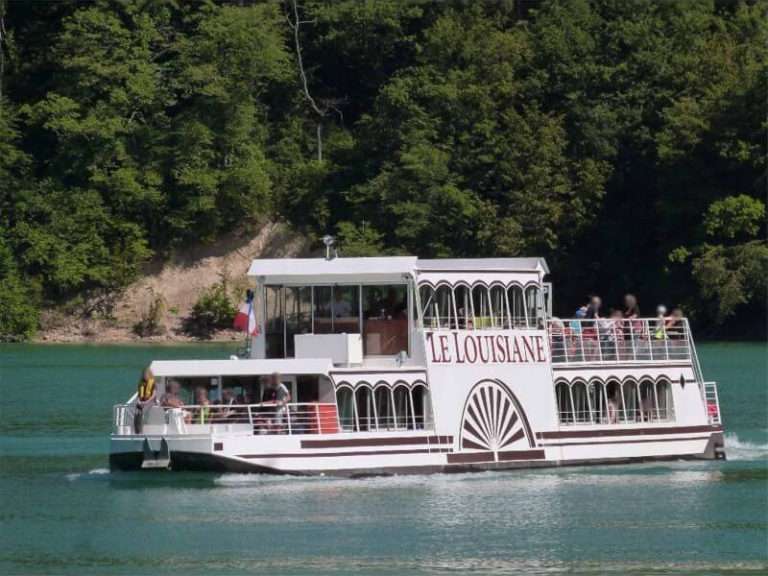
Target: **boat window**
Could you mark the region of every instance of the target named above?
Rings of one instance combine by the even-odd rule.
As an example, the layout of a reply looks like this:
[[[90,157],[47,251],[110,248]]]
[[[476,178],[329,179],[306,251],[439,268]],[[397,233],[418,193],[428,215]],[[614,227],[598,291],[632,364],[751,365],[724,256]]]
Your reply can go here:
[[[417,384],[412,391],[412,395],[414,415],[415,425],[416,429],[427,429],[432,427],[432,412],[430,395],[426,386],[422,384]]]
[[[561,382],[556,385],[556,393],[560,423],[572,423],[574,420],[574,413],[572,399],[570,393],[570,388],[567,383]]]
[[[651,421],[655,419],[655,398],[654,400],[655,392],[653,382],[649,380],[643,380],[640,384],[640,402],[643,421]]]
[[[451,288],[445,285],[441,285],[435,290],[428,286],[422,287],[421,300],[423,309],[424,327],[428,329],[450,328],[454,319]]]
[[[470,288],[462,283],[454,287],[454,298],[456,314],[456,321],[454,327],[458,327],[458,329],[471,329],[474,324],[473,320],[471,294]]]
[[[576,422],[583,423],[587,423],[591,421],[592,416],[589,403],[586,384],[582,382],[577,382],[571,385],[571,391],[574,407],[574,417]]]
[[[286,357],[294,357],[294,335],[310,333],[312,330],[312,318],[311,314],[312,296],[311,287],[306,286],[302,287],[286,287],[285,292],[286,338]]]
[[[361,385],[355,391],[355,406],[356,404],[358,430],[362,431],[377,430],[373,394],[371,388],[366,385]]]
[[[333,333],[347,333],[349,334],[360,333],[360,325],[359,316],[360,312],[359,295],[359,286],[333,286]]]
[[[510,328],[509,318],[506,301],[506,293],[504,287],[497,285],[493,285],[490,290],[491,307],[493,312],[493,324],[495,328]]]
[[[347,431],[352,431],[356,430],[354,396],[352,390],[346,386],[344,387],[339,387],[336,392],[338,411],[339,422],[342,430]]]
[[[314,333],[319,334],[327,334],[333,332],[333,317],[332,313],[333,293],[333,287],[329,286],[316,286],[312,288],[314,292],[313,329]]]
[[[539,290],[538,286],[530,286],[525,290],[526,310],[527,319],[529,328],[533,328],[537,327],[537,322],[539,307]]]
[[[507,294],[510,308],[511,319],[513,327],[526,327],[527,325],[524,299],[522,286],[513,285],[508,288]]]
[[[623,394],[626,411],[626,419],[630,422],[637,422],[642,421],[640,410],[640,403],[638,387],[637,383],[633,381],[628,381],[623,383]]]
[[[395,429],[394,413],[392,399],[392,390],[386,385],[381,385],[376,388],[374,393],[377,416],[378,426],[380,430],[391,430]]]
[[[404,385],[400,385],[395,387],[393,392],[395,412],[396,422],[397,429],[413,429],[411,398],[409,389]]]
[[[363,286],[363,332],[364,354],[369,355],[392,355],[408,350],[408,314],[407,289],[406,285]]]
[[[266,298],[265,303],[266,309],[265,334],[266,358],[280,358],[284,357],[284,329],[283,304],[283,292],[280,286],[266,286]]]
[[[657,408],[656,412],[659,420],[665,421],[671,419],[672,415],[672,400],[671,387],[669,381],[662,379],[656,383],[656,392]]]
[[[594,381],[589,384],[588,388],[590,397],[590,403],[593,415],[592,420],[596,424],[607,423],[607,401],[608,401],[604,384],[600,382]]]
[[[620,382],[614,381],[609,381],[605,387],[607,398],[607,402],[606,406],[607,412],[607,423],[614,424],[620,422],[622,419],[623,412],[624,414]]]
[[[492,314],[489,297],[489,292],[487,287],[482,285],[475,285],[472,290],[472,299],[474,315],[474,328],[479,329],[488,328],[492,327]]]

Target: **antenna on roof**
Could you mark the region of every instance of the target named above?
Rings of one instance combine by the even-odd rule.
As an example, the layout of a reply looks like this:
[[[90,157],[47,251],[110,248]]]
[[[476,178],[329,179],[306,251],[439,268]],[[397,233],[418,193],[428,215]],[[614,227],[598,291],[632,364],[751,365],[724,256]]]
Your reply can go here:
[[[331,260],[337,257],[337,252],[334,247],[335,239],[332,235],[327,235],[322,238],[322,240],[326,247],[326,257],[325,255],[326,260]]]

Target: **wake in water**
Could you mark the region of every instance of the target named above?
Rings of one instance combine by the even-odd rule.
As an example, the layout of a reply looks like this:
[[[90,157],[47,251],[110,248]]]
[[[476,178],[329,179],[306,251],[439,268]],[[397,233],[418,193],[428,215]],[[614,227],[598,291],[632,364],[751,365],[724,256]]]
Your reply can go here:
[[[734,433],[725,433],[725,447],[728,460],[757,460],[768,459],[768,442],[763,444],[742,440]]]

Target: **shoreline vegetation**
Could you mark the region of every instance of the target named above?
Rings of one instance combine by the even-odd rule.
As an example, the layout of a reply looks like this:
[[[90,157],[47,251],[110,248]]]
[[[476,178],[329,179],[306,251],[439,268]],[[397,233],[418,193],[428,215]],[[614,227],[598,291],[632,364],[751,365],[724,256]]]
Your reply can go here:
[[[32,2],[0,0],[0,341],[112,338],[215,338],[242,296],[246,259],[317,254],[324,234],[335,235],[342,256],[414,254],[423,258],[545,256],[551,268],[556,316],[569,317],[594,292],[612,307],[628,292],[638,295],[645,316],[659,305],[682,306],[699,338],[766,338],[768,299],[768,243],[766,239],[766,94],[768,90],[768,2],[764,0],[615,0],[435,1],[283,0],[279,2],[119,2],[115,0]]]

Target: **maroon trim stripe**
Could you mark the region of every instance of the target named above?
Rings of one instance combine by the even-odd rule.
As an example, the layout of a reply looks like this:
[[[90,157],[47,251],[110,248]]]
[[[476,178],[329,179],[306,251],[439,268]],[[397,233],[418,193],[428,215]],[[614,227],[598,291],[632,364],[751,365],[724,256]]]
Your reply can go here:
[[[490,451],[485,452],[465,453],[455,453],[447,454],[447,461],[449,464],[460,463],[470,463],[495,462],[494,453]],[[540,460],[545,458],[545,450],[520,450],[518,451],[506,451],[498,452],[498,461],[504,461],[533,460]]]
[[[301,440],[301,448],[331,448],[354,447],[390,446],[409,445],[414,445],[453,444],[453,436],[412,436],[410,437],[368,438],[337,439],[321,440]]]
[[[595,442],[597,441],[549,443],[543,444],[540,446],[549,447],[573,446],[586,445],[596,447],[604,445],[617,444],[655,443],[658,442],[679,442],[697,440],[708,440],[712,435],[707,436],[704,436],[677,438],[643,439],[631,439],[623,440],[603,441]]]
[[[695,433],[714,432],[718,432],[722,431],[722,426],[716,425],[701,425],[699,426],[661,427],[654,427],[634,429],[587,430],[554,431],[546,432],[538,432],[535,436],[539,439],[584,438],[623,436],[662,435]]]
[[[238,458],[251,459],[297,458],[338,457],[359,456],[380,455],[384,456],[389,455],[418,454],[439,453],[429,449],[406,449],[402,450],[384,450],[378,451],[374,450],[366,451],[344,452],[301,453],[287,453],[265,454],[249,454],[237,455]]]

